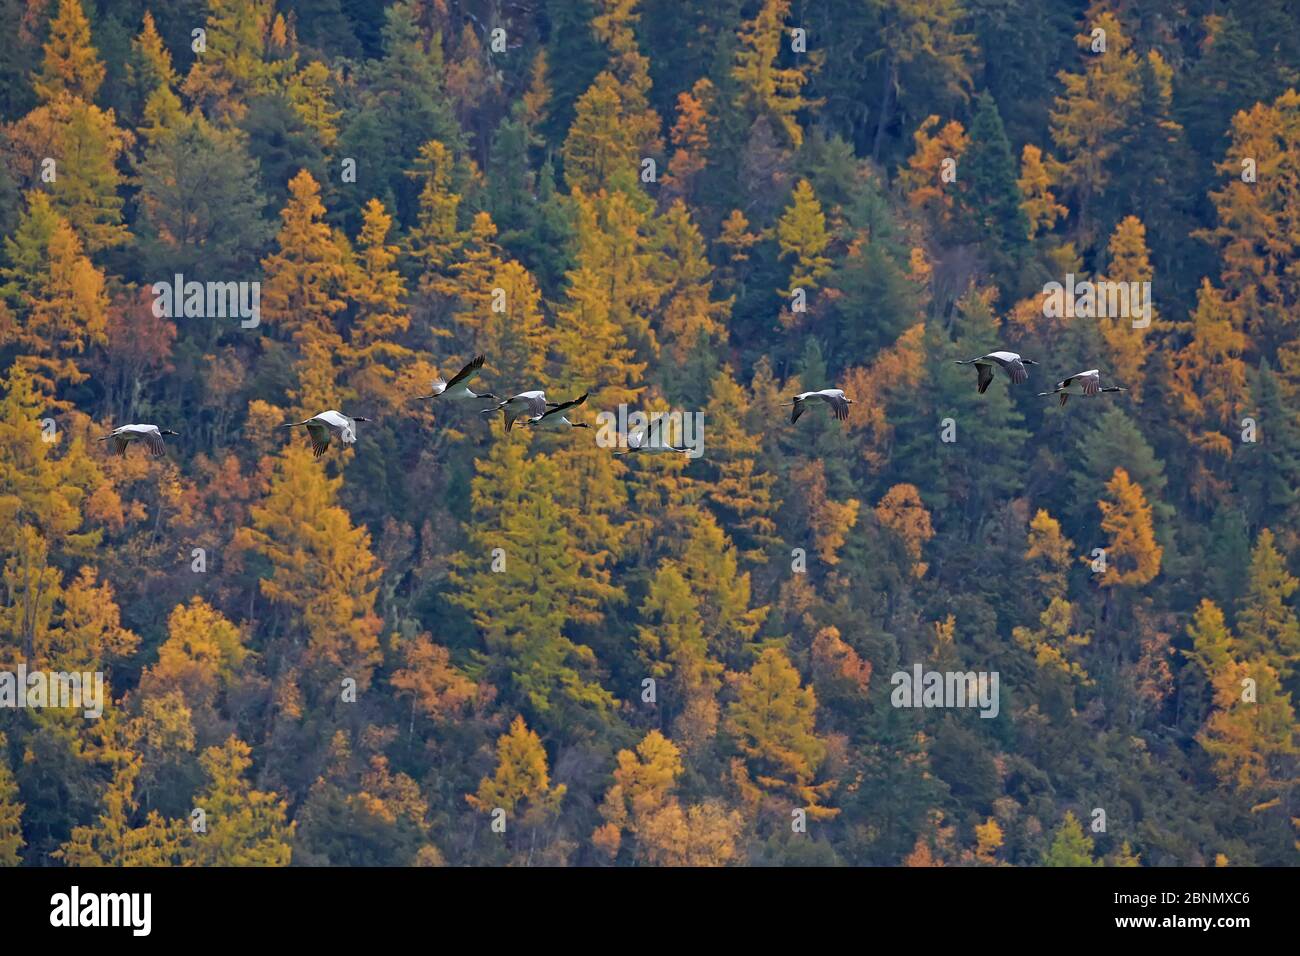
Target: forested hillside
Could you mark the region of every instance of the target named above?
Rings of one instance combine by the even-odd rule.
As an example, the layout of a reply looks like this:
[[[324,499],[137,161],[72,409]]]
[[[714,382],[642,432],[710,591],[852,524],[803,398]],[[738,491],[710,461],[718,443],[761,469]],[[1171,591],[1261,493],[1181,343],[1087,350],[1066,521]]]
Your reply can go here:
[[[1294,866],[1300,839],[1296,705],[1300,684],[1300,21],[1287,0],[398,0],[0,0],[0,865],[603,865]],[[700,425],[687,452],[643,447],[601,424],[621,411],[670,412]],[[20,674],[102,673],[103,713],[32,704]],[[899,694],[924,673],[970,675],[993,700]],[[1070,291],[1093,282],[1149,292],[1149,309],[1116,315]],[[496,403],[532,389],[570,407],[508,427]],[[131,423],[160,429],[121,446],[108,435]],[[331,409],[345,425],[295,427]],[[477,375],[432,391],[482,355]],[[1021,359],[957,365],[995,351]]]

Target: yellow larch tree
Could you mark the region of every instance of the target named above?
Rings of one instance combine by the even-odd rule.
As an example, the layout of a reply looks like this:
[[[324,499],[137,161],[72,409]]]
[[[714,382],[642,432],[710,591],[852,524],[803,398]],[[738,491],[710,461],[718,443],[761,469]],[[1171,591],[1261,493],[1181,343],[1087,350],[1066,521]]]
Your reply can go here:
[[[192,712],[211,717],[221,695],[232,686],[250,651],[243,631],[201,597],[195,596],[186,604],[177,605],[168,617],[167,638],[158,649],[158,661],[141,675],[141,692],[157,699],[179,690]]]
[[[1300,350],[1295,343],[1300,332],[1300,277],[1293,266],[1300,254],[1300,197],[1292,186],[1294,165],[1300,152],[1300,93],[1291,88],[1270,103],[1258,103],[1235,114],[1229,133],[1230,143],[1216,167],[1225,182],[1222,188],[1209,194],[1217,213],[1217,225],[1195,234],[1216,245],[1219,255],[1219,270],[1227,298],[1239,312],[1238,320],[1255,348],[1265,352],[1278,346],[1282,375],[1293,395],[1300,386]],[[1247,160],[1254,175],[1246,182]]]
[[[252,526],[240,529],[235,538],[238,548],[254,551],[271,563],[271,574],[260,581],[261,593],[284,610],[284,623],[292,630],[301,630],[306,640],[301,662],[295,660],[299,642],[293,638],[282,641],[286,664],[301,663],[314,678],[316,689],[332,693],[342,679],[353,678],[359,691],[369,686],[373,670],[380,658],[379,637],[382,622],[375,610],[381,569],[370,551],[370,536],[364,527],[354,527],[348,513],[336,501],[342,478],[328,478],[304,443],[287,445],[276,459],[268,493],[262,504],[252,508]]]
[[[796,808],[803,809],[812,820],[834,818],[840,810],[823,806],[822,802],[836,785],[834,779],[815,782],[828,751],[825,743],[815,730],[817,699],[812,687],[802,687],[799,674],[782,650],[771,646],[763,651],[748,673],[738,676],[736,698],[727,710],[725,729],[741,756],[732,759],[732,777],[746,802],[756,805],[773,796],[787,805],[792,799]]]
[[[636,360],[636,354],[628,342],[627,332],[612,314],[607,284],[601,275],[590,268],[579,268],[567,273],[568,287],[555,315],[555,334],[552,340],[555,362],[554,380],[560,393],[569,398],[585,392],[598,395],[604,406],[612,408],[625,402],[634,407],[645,389],[639,383],[647,364]]]
[[[574,192],[573,199],[577,213],[574,260],[577,270],[591,272],[602,286],[610,319],[621,328],[629,344],[641,357],[658,355],[658,344],[650,319],[664,298],[666,288],[656,272],[657,246],[653,221],[625,193],[600,191],[594,193]]]
[[[752,248],[762,241],[762,237],[756,233],[749,231],[750,222],[739,209],[733,209],[722,223],[718,237],[715,241],[720,250],[721,263],[716,271],[723,289],[734,289],[745,272]]]
[[[775,230],[780,249],[780,258],[793,260],[787,288],[777,292],[787,299],[794,294],[793,289],[800,288],[809,293],[819,288],[821,281],[831,272],[832,260],[825,254],[830,242],[825,215],[809,180],[799,180],[792,194],[792,201],[778,221]]]
[[[1144,368],[1153,346],[1152,332],[1160,327],[1159,318],[1152,304],[1149,316],[1137,316],[1137,301],[1129,291],[1129,315],[1103,315],[1098,317],[1098,324],[1109,353],[1110,371],[1115,380],[1124,384],[1136,402],[1142,400]],[[1099,280],[1128,284],[1130,290],[1145,283],[1149,286],[1154,276],[1146,243],[1146,229],[1135,216],[1126,216],[1116,227],[1108,246],[1110,263],[1105,275]],[[1149,317],[1150,325],[1141,325]]]
[[[1272,647],[1261,647],[1257,635],[1248,643],[1233,636],[1218,605],[1203,598],[1186,630],[1193,646],[1185,655],[1199,668],[1211,690],[1210,709],[1196,739],[1212,758],[1214,771],[1224,786],[1266,798],[1294,784],[1294,757],[1298,750],[1294,735],[1295,719],[1290,699],[1280,683],[1278,671],[1267,661],[1280,659]],[[1257,626],[1258,620],[1247,620],[1247,628]]]
[[[252,764],[251,747],[232,734],[223,744],[206,749],[199,760],[207,780],[205,788],[195,795],[195,806],[204,811],[206,832],[189,834],[190,855],[197,866],[289,866],[296,823],[287,821],[287,806],[277,793],[254,790],[246,776]]]
[[[1212,758],[1214,770],[1223,786],[1266,799],[1288,791],[1296,785],[1295,758],[1300,751],[1295,738],[1296,718],[1289,695],[1282,686],[1277,671],[1261,659],[1243,661],[1233,660],[1212,676],[1213,698],[1212,711],[1195,739]]]
[[[1159,574],[1163,548],[1156,542],[1151,509],[1140,485],[1132,481],[1124,468],[1118,466],[1106,486],[1107,498],[1097,502],[1102,515],[1101,529],[1110,536],[1106,547],[1106,570],[1101,576],[1101,584],[1106,587],[1140,587],[1149,583]],[[1085,561],[1093,560],[1084,556]]]
[[[649,104],[648,97],[651,89],[650,60],[639,51],[635,29],[641,15],[635,11],[641,0],[596,0],[591,27],[597,38],[606,45],[610,53],[609,70],[618,82],[624,120],[638,146],[641,156],[648,156],[662,152],[662,144],[659,135],[661,120]]]
[[[677,199],[655,223],[657,233],[656,242],[660,255],[655,259],[657,280],[661,287],[660,317],[657,339],[665,343],[676,362],[683,362],[704,342],[724,342],[733,299],[712,300],[712,267],[707,258],[704,240],[683,202]]]
[[[139,646],[140,637],[121,626],[120,613],[111,583],[98,581],[98,572],[89,565],[81,568],[77,575],[60,588],[55,611],[44,634],[38,636],[34,646],[37,660],[51,670],[88,672],[104,670],[108,666],[129,659]]]
[[[1182,426],[1182,433],[1198,453],[1190,463],[1192,492],[1198,501],[1224,500],[1232,487],[1225,470],[1236,446],[1234,431],[1249,396],[1243,354],[1249,344],[1242,330],[1239,309],[1206,279],[1202,279],[1191,321],[1183,326],[1191,337],[1171,358],[1168,401]]]
[[[349,382],[356,394],[368,402],[381,402],[394,412],[409,404],[409,398],[398,385],[401,368],[413,358],[413,353],[398,341],[411,322],[405,306],[406,287],[401,275],[393,266],[399,249],[388,242],[392,219],[378,200],[372,198],[363,209],[363,222],[353,262],[349,263],[347,298],[354,304],[355,314],[350,325],[349,347],[343,354]]]
[[[1031,521],[1027,538],[1028,547],[1024,557],[1031,567],[1037,586],[1037,593],[1049,599],[1064,597],[1068,589],[1067,575],[1075,557],[1074,544],[1062,531],[1060,522],[1043,509],[1039,509]]]
[[[1287,603],[1300,586],[1300,580],[1289,572],[1286,555],[1278,548],[1276,539],[1271,529],[1265,528],[1259,532],[1249,565],[1247,590],[1236,619],[1241,642],[1247,656],[1261,658],[1270,664],[1284,677],[1290,677],[1300,662],[1300,620],[1295,609]]]
[[[456,297],[460,307],[456,317],[458,323],[468,328],[477,329],[490,311],[493,295],[490,280],[502,265],[502,252],[496,240],[497,228],[489,213],[481,211],[474,215],[469,227],[463,234],[463,244],[455,261],[449,265],[449,276],[442,287],[447,294]]]
[[[795,115],[800,111],[818,104],[803,97],[802,90],[807,83],[814,65],[812,57],[799,67],[787,68],[778,66],[781,43],[787,32],[784,24],[790,9],[790,0],[763,0],[754,18],[743,23],[740,28],[732,75],[740,86],[736,106],[752,117],[766,116],[773,120],[791,146],[797,148],[803,144],[803,131]]]
[[[1061,595],[1052,596],[1046,609],[1040,614],[1038,628],[1016,625],[1011,632],[1016,644],[1033,654],[1038,667],[1057,672],[1087,685],[1091,680],[1080,659],[1082,652],[1091,642],[1092,632],[1076,628],[1074,605]]]
[[[1075,38],[1084,62],[1081,72],[1060,71],[1057,75],[1064,89],[1051,112],[1051,134],[1058,153],[1047,165],[1062,196],[1072,198],[1078,221],[1078,234],[1085,245],[1095,239],[1096,223],[1093,207],[1110,182],[1109,164],[1122,142],[1121,134],[1135,106],[1138,89],[1138,61],[1131,42],[1114,13],[1103,9],[1089,12],[1087,30]],[[1091,53],[1095,30],[1104,31],[1105,53]]]
[[[708,403],[704,412],[708,430],[708,454],[701,462],[711,473],[704,485],[706,500],[733,533],[743,560],[754,563],[767,563],[769,550],[777,543],[775,515],[780,505],[774,491],[776,475],[763,466],[761,440],[746,428],[744,413],[750,402],[746,390],[733,378],[730,366],[725,366],[714,376]]]
[[[135,139],[134,134],[117,126],[115,113],[67,93],[40,105],[10,127],[3,152],[12,175],[21,187],[48,193],[53,208],[68,221],[89,254],[126,244],[131,238],[123,219],[124,201],[120,193],[125,180],[118,167],[119,159]],[[54,177],[46,182],[48,172]]]
[[[1068,215],[1069,210],[1056,201],[1052,188],[1052,180],[1043,158],[1042,149],[1031,143],[1026,143],[1022,150],[1020,175],[1016,182],[1023,198],[1021,206],[1029,226],[1028,238],[1033,239],[1052,230],[1058,221]]]
[[[442,291],[438,286],[456,259],[464,239],[457,223],[461,198],[453,189],[452,181],[455,162],[452,152],[439,140],[430,140],[421,147],[414,166],[406,175],[420,183],[416,224],[407,232],[405,252],[420,269],[419,290],[424,293]]]
[[[338,137],[338,121],[343,111],[333,107],[333,74],[327,65],[314,59],[289,79],[286,92],[289,101],[298,115],[316,134],[322,145],[328,148],[333,147]]]
[[[34,384],[51,399],[61,384],[78,384],[88,377],[78,366],[76,356],[107,340],[108,299],[103,276],[83,253],[82,243],[67,221],[54,210],[46,193],[35,191],[28,195],[28,207],[13,236],[4,238],[5,253],[10,265],[0,268],[0,295],[10,308],[9,321],[0,322],[0,345],[18,346],[19,354],[15,363],[30,372]]]
[[[830,495],[823,462],[818,459],[811,459],[793,467],[789,475],[793,484],[801,489],[807,530],[812,534],[812,543],[822,561],[832,565],[839,563],[839,551],[843,546],[850,530],[856,526],[860,505],[858,499],[834,500]]]
[[[627,323],[636,322],[649,335],[648,319],[632,310],[626,286],[623,295],[611,294],[611,285],[646,279],[644,261],[634,265],[602,262],[593,248],[588,262],[566,273],[567,285],[564,301],[557,306],[554,331],[550,339],[553,364],[549,394],[566,400],[585,393],[597,398],[600,406],[587,405],[586,415],[596,414],[598,408],[615,417],[621,404],[627,404],[629,411],[639,408],[646,387],[640,383],[648,363],[636,360],[636,353],[628,339]],[[626,462],[596,442],[614,442],[613,426],[601,424],[592,442],[562,442],[553,452],[567,479],[554,490],[569,516],[576,545],[582,553],[588,576],[608,577],[607,562],[622,553],[628,528],[617,520],[624,516],[629,497]],[[585,242],[595,244],[600,238],[592,235]]]
[[[266,276],[261,297],[262,317],[273,327],[288,333],[300,349],[299,383],[293,394],[297,411],[307,416],[336,405],[335,382],[336,378],[335,357],[342,352],[343,341],[335,326],[335,316],[345,309],[348,284],[348,258],[345,246],[324,219],[325,211],[316,180],[304,168],[289,183],[290,198],[282,211],[276,251],[261,261]]]
[[[622,599],[622,591],[610,582],[609,546],[599,542],[591,551],[591,533],[601,525],[589,519],[581,526],[569,503],[557,500],[559,487],[573,482],[547,454],[529,454],[530,437],[521,435],[493,442],[487,454],[477,459],[471,490],[472,521],[464,548],[451,557],[451,602],[469,613],[491,657],[494,683],[528,703],[530,716],[550,722],[605,713],[613,704],[612,696],[591,676],[597,659],[591,648],[571,638],[574,626],[600,624],[607,604]]]
[[[697,599],[677,566],[671,562],[663,562],[651,581],[641,616],[646,623],[637,625],[639,653],[651,676],[662,684],[663,690],[656,693],[662,710],[670,717],[674,733],[688,751],[697,750],[715,736],[720,710],[716,699],[721,686],[722,664],[711,658]]]
[[[537,734],[528,728],[522,716],[515,716],[509,730],[497,740],[497,765],[493,777],[483,777],[475,794],[466,795],[467,802],[478,811],[490,814],[499,807],[509,816],[527,827],[535,827],[556,812],[567,790],[565,784],[551,786],[546,752]]]
[[[15,867],[21,864],[21,852],[25,844],[22,832],[21,818],[24,805],[18,800],[19,794],[18,787],[9,763],[8,750],[8,739],[4,733],[0,731],[0,867]]]
[[[183,820],[166,820],[155,810],[150,811],[141,825],[132,825],[140,807],[135,792],[143,761],[137,754],[129,754],[117,762],[103,798],[103,809],[95,823],[74,827],[65,843],[52,855],[67,866],[82,867],[166,866],[182,864],[190,857],[185,843],[188,829]]]
[[[489,279],[488,295],[483,314],[475,314],[474,349],[490,357],[489,365],[494,381],[509,382],[541,381],[553,330],[546,322],[542,309],[540,289],[530,272],[516,260],[497,261],[495,271]],[[459,318],[463,323],[467,317],[463,312]]]
[[[279,90],[296,68],[296,54],[282,55],[289,41],[284,18],[275,13],[275,0],[209,0],[205,31],[205,52],[196,58],[183,86],[184,93],[215,122],[232,125],[243,117],[253,96]]]
[[[855,442],[860,446],[862,459],[873,474],[881,472],[889,462],[892,451],[894,429],[887,412],[895,402],[906,401],[921,381],[926,369],[925,323],[916,323],[903,332],[893,344],[878,352],[867,367],[853,367],[846,370],[841,378],[846,393],[854,397],[855,407],[846,424],[849,431],[862,436]]]
[[[923,577],[929,565],[921,560],[923,545],[935,536],[929,513],[921,499],[919,490],[912,484],[902,483],[891,487],[876,505],[875,516],[881,527],[893,532],[901,542],[910,561],[913,575],[918,578]]]
[[[571,191],[594,192],[603,188],[613,191],[640,193],[639,183],[641,152],[645,132],[641,125],[630,120],[625,108],[623,87],[612,73],[602,71],[577,101],[575,116],[563,146],[564,174]]]
[[[727,534],[707,509],[691,508],[687,515],[687,535],[679,546],[678,563],[694,597],[698,601],[704,626],[704,634],[713,656],[730,661],[738,659],[746,644],[753,640],[769,611],[767,606],[751,607],[751,577],[749,571],[739,571],[739,555]]]
[[[80,0],[59,0],[57,12],[50,23],[49,36],[44,45],[44,58],[40,74],[34,80],[33,86],[41,100],[47,102],[65,94],[90,102],[94,100],[105,76],[105,69],[92,42],[90,25]]]
[[[606,821],[592,834],[595,846],[613,859],[624,845],[624,832],[630,838],[632,859],[653,866],[720,866],[739,861],[737,841],[744,824],[740,814],[713,800],[684,809],[672,792],[684,769],[677,747],[658,731],[650,731],[634,750],[624,749],[619,752],[613,782],[598,810]]]
[[[174,128],[177,120],[183,115],[183,106],[175,91],[178,80],[170,54],[158,32],[152,15],[146,10],[140,34],[132,40],[133,61],[127,64],[128,79],[144,98],[139,133],[150,143],[156,142],[169,130]]]
[[[913,134],[914,147],[906,168],[900,172],[899,178],[912,207],[926,212],[941,221],[949,221],[952,217],[960,179],[950,183],[944,179],[945,162],[951,160],[959,166],[969,142],[965,129],[959,121],[951,120],[941,126],[941,117],[931,114],[924,119]]]

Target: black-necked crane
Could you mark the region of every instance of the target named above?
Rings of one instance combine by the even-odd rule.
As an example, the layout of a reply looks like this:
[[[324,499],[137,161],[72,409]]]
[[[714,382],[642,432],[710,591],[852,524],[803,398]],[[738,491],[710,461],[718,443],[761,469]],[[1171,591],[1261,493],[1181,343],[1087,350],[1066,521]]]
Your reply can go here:
[[[116,428],[108,435],[98,439],[98,441],[113,440],[116,453],[124,457],[131,442],[141,441],[154,456],[162,456],[165,452],[164,436],[178,436],[180,433],[167,429],[162,429],[152,424],[130,424]]]
[[[640,428],[627,433],[624,437],[624,443],[627,449],[621,454],[640,453],[680,453],[689,454],[690,449],[673,445],[669,439],[663,436],[661,428],[657,425],[652,425],[648,428]]]
[[[537,419],[546,414],[547,408],[555,408],[559,403],[547,402],[544,390],[530,390],[513,395],[490,408],[481,410],[483,414],[490,414],[498,410],[502,411],[506,431],[511,430],[515,421],[521,418]]]
[[[314,456],[318,458],[322,456],[328,447],[332,437],[338,438],[344,445],[354,444],[356,440],[355,424],[359,422],[369,422],[370,419],[362,417],[349,417],[336,410],[327,410],[312,418],[296,423],[287,423],[281,427],[290,428],[305,426],[309,436]]]
[[[837,419],[846,421],[849,411],[848,406],[854,403],[852,399],[847,398],[841,389],[824,389],[817,391],[807,391],[794,396],[792,402],[786,403],[781,403],[782,407],[793,406],[791,418],[791,424],[795,423],[802,414],[807,402],[814,399],[819,399],[828,405]]]
[[[995,368],[1001,370],[1012,384],[1022,384],[1028,380],[1027,366],[1034,366],[1040,363],[1026,359],[1014,352],[1000,350],[991,352],[970,360],[956,360],[955,365],[975,365],[978,373],[977,385],[979,394],[984,394],[993,380]]]
[[[1129,390],[1123,386],[1114,385],[1102,387],[1099,370],[1095,369],[1078,373],[1059,382],[1051,392],[1038,393],[1040,397],[1060,394],[1060,405],[1064,407],[1070,395],[1094,396],[1103,392],[1119,392]]]
[[[587,423],[570,421],[564,414],[566,410],[584,404],[589,394],[585,393],[578,398],[567,402],[559,403],[548,409],[540,416],[527,417],[521,424],[531,427],[552,430],[575,428],[586,428],[590,427]]]
[[[484,355],[478,355],[468,363],[447,382],[440,376],[432,382],[432,394],[425,396],[419,396],[413,401],[421,401],[440,398],[446,401],[465,401],[473,399],[496,399],[495,395],[489,392],[475,393],[469,388],[469,384],[483,366],[485,359]]]

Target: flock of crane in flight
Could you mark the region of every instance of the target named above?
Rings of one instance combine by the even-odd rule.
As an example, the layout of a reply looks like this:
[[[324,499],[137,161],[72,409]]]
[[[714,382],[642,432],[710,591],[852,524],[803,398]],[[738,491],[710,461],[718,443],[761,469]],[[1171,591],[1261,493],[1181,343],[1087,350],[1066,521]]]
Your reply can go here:
[[[502,400],[490,392],[476,393],[468,387],[483,365],[486,357],[478,355],[448,381],[440,377],[433,380],[431,394],[412,399],[418,401],[460,402],[487,399],[497,403],[481,410],[484,415],[501,410],[506,431],[510,431],[518,420],[526,427],[545,429],[589,428],[587,423],[570,420],[565,413],[585,403],[588,393],[566,402],[550,402],[542,389],[521,392]],[[334,409],[299,422],[287,423],[282,428],[306,428],[315,457],[323,456],[333,438],[348,446],[356,442],[356,423],[372,421],[363,417],[349,417]],[[978,393],[984,394],[999,371],[1013,384],[1024,384],[1028,379],[1027,367],[1040,364],[1014,352],[998,350],[967,360],[957,360],[955,364],[976,366]],[[131,442],[141,442],[153,455],[165,454],[164,436],[176,436],[180,433],[151,424],[131,424],[118,427],[98,441],[113,441],[116,452],[124,457]],[[792,408],[791,423],[797,422],[810,401],[823,401],[837,419],[846,421],[852,401],[838,387],[798,393],[782,406]],[[1118,392],[1128,390],[1120,385],[1101,386],[1100,371],[1092,369],[1071,376],[1057,383],[1053,391],[1038,393],[1039,397],[1059,394],[1062,407],[1071,395],[1095,396],[1103,392]],[[671,441],[642,429],[625,435],[627,451],[684,453],[689,450],[673,445]]]

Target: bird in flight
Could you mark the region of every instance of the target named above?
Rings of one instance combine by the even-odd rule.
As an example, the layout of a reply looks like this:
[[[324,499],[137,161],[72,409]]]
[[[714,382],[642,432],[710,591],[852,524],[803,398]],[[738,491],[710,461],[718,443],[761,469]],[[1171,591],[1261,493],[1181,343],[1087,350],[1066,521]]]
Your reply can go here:
[[[497,410],[502,410],[506,431],[511,430],[515,421],[521,418],[535,419],[544,416],[548,408],[557,408],[559,403],[547,402],[544,390],[530,390],[512,396],[492,407],[482,410],[483,414],[490,414]]]
[[[563,413],[568,409],[581,405],[586,401],[589,393],[585,393],[578,398],[567,402],[559,403],[548,409],[539,416],[526,417],[522,424],[531,427],[551,430],[569,428],[586,428],[590,427],[587,423],[570,421]]]
[[[362,417],[349,418],[336,410],[328,410],[312,418],[296,423],[287,423],[281,427],[290,428],[305,426],[309,436],[314,456],[318,458],[322,456],[328,447],[332,438],[337,438],[345,445],[355,444],[356,438],[355,424],[359,422],[369,422],[370,419]]]
[[[469,388],[469,384],[483,366],[485,358],[483,355],[478,355],[468,363],[448,381],[439,376],[432,383],[432,394],[415,398],[414,401],[420,401],[441,398],[445,401],[463,401],[482,398],[495,400],[496,396],[491,393],[475,393]]]
[[[1119,392],[1129,390],[1123,386],[1114,385],[1102,387],[1100,383],[1100,374],[1097,368],[1075,374],[1058,383],[1051,392],[1038,393],[1040,397],[1060,394],[1060,405],[1064,406],[1067,402],[1070,395],[1094,396],[1103,392]]]
[[[131,441],[141,441],[154,456],[162,456],[165,452],[164,436],[179,436],[178,432],[166,429],[161,430],[154,424],[130,424],[116,428],[108,435],[98,439],[98,441],[113,440],[116,453],[124,458]]]
[[[649,431],[642,429],[633,431],[627,434],[625,438],[626,450],[620,454],[643,453],[680,453],[689,454],[690,449],[673,445],[670,439],[665,438],[659,433],[659,429],[652,427]]]
[[[788,403],[781,403],[783,407],[792,406],[791,424],[796,423],[803,412],[807,402],[814,399],[819,399],[827,404],[831,409],[836,418],[842,421],[848,419],[848,406],[855,401],[847,398],[841,389],[824,389],[819,391],[807,391],[794,396],[793,401]]]
[[[1028,377],[1026,366],[1035,366],[1040,363],[1023,358],[1018,353],[1006,351],[994,351],[970,360],[956,360],[955,365],[975,365],[978,373],[977,385],[979,393],[983,395],[993,380],[995,368],[1001,370],[1012,384],[1021,384],[1027,381]]]

